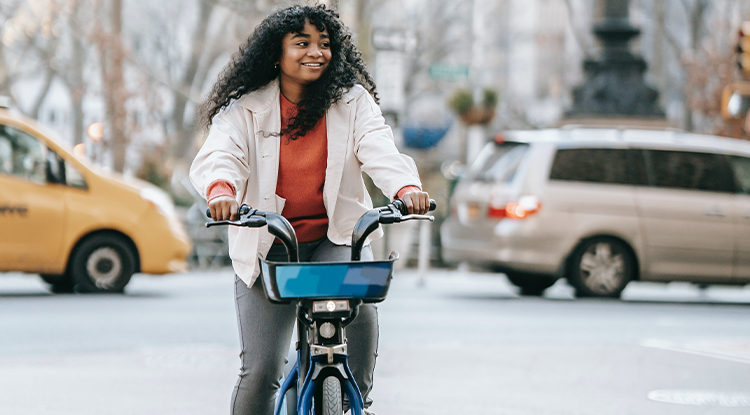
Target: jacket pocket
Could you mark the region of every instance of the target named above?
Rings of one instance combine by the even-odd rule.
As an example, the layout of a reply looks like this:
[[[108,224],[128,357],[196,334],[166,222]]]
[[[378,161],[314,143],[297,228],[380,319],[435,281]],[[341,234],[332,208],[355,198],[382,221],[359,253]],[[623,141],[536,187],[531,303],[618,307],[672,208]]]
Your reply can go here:
[[[285,205],[286,199],[283,198],[277,195],[275,195],[276,201],[276,212],[277,214],[281,214]]]

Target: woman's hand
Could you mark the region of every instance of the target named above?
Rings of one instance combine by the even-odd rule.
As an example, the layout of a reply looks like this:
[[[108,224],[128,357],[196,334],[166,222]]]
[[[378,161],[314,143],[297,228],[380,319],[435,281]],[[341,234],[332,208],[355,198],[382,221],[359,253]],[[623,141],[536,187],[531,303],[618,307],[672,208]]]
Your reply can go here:
[[[420,191],[411,191],[404,194],[401,198],[405,204],[407,208],[409,214],[426,214],[429,210],[430,204],[429,197],[428,193]]]
[[[211,217],[214,221],[225,220],[238,220],[238,204],[234,197],[228,196],[220,196],[209,201],[208,206],[210,210]]]

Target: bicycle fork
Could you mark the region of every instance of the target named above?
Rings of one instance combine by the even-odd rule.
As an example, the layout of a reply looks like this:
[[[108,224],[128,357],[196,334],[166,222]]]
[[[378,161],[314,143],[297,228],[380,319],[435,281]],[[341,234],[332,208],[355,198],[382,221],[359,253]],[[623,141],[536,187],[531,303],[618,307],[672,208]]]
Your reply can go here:
[[[337,377],[348,400],[352,415],[363,415],[364,403],[361,394],[348,364],[347,346],[345,342],[344,327],[357,315],[356,310],[346,321],[336,320],[309,320],[303,313],[298,313],[298,326],[297,359],[293,367],[281,386],[276,403],[274,414],[281,415],[282,403],[288,391],[298,385],[297,401],[295,406],[298,415],[311,415],[312,405],[315,392],[322,388],[323,380],[329,376]],[[320,344],[319,326],[332,323],[335,327],[335,336],[325,344]],[[309,344],[307,340],[307,333],[308,327],[312,333],[313,344]],[[300,385],[300,375],[303,371],[305,375]],[[292,403],[287,400],[287,407]],[[305,365],[300,364],[305,361]]]

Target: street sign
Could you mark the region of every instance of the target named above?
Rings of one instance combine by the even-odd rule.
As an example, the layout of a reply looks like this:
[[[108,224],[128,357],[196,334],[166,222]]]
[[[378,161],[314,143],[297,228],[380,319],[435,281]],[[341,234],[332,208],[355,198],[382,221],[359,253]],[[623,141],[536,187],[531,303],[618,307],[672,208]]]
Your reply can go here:
[[[469,76],[469,67],[466,65],[457,65],[434,63],[429,68],[429,74],[431,78],[438,80],[458,81],[463,80],[467,80]]]
[[[417,40],[415,35],[404,30],[387,28],[375,28],[372,32],[372,44],[375,49],[379,50],[394,51],[409,52],[414,50],[417,44]]]

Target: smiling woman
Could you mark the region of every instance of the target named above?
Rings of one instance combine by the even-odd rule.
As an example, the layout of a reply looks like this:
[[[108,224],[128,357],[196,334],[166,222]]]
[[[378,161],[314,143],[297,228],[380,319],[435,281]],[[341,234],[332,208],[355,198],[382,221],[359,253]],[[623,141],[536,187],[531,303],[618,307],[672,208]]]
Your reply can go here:
[[[373,206],[361,175],[365,171],[386,196],[402,198],[410,213],[427,213],[430,197],[423,191],[413,159],[399,153],[377,104],[376,88],[348,31],[335,12],[323,6],[294,6],[278,11],[264,19],[221,74],[201,112],[201,123],[210,131],[191,168],[190,178],[197,190],[207,199],[213,220],[236,219],[239,203],[283,215],[293,226],[300,248],[300,262],[348,262],[354,223]],[[233,414],[271,414],[296,317],[295,304],[278,305],[268,302],[258,277],[257,256],[276,261],[287,261],[285,249],[267,231],[251,228],[230,228],[229,249],[235,271],[235,300],[242,347],[242,366],[232,399]],[[363,304],[347,330],[352,374],[368,408],[378,337],[377,313],[373,304]],[[340,381],[327,372],[330,393],[324,393],[335,405],[334,413],[342,415]],[[369,244],[362,253],[362,260],[373,260]],[[369,239],[382,237],[379,229]]]

